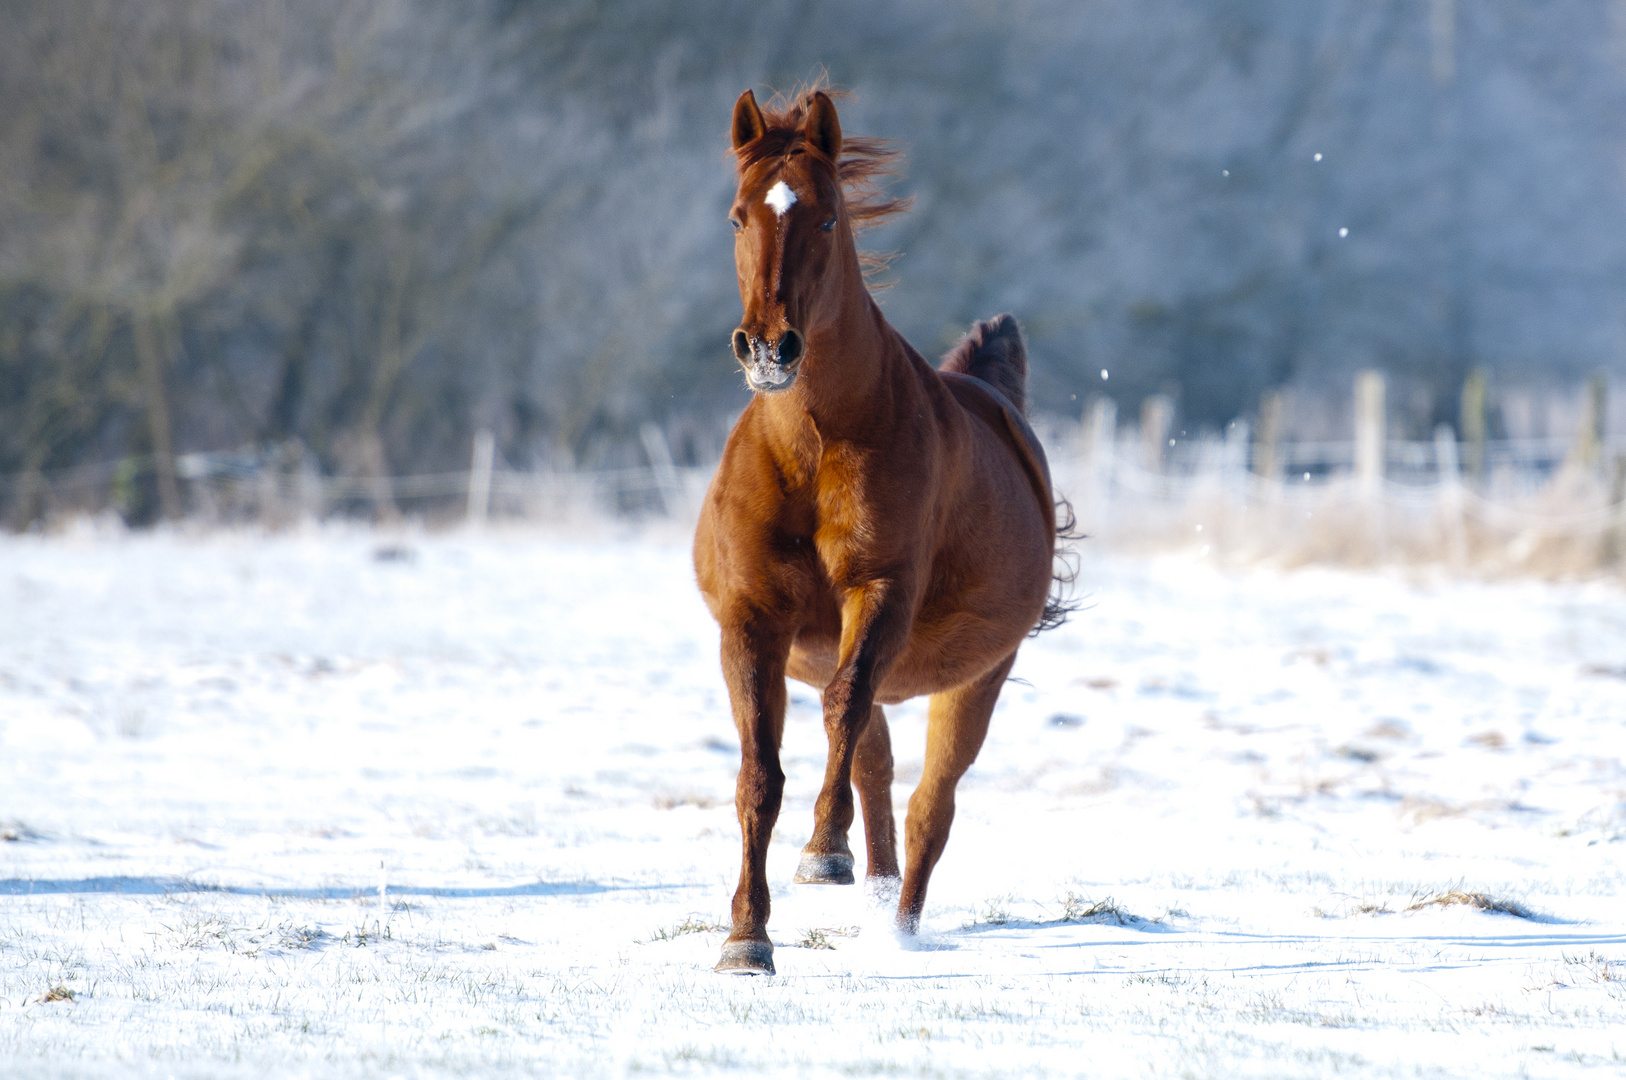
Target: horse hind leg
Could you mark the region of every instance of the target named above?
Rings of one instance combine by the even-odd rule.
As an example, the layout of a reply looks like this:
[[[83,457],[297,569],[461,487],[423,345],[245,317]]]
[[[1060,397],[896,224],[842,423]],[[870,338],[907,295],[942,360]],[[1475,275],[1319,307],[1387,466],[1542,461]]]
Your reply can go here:
[[[906,823],[906,866],[898,905],[897,926],[904,933],[916,933],[922,914],[930,876],[945,847],[954,814],[956,785],[975,759],[985,738],[993,709],[1015,657],[1014,652],[978,681],[930,697],[926,757],[922,778],[909,802]]]
[[[876,704],[856,748],[854,765],[853,784],[858,794],[865,832],[867,852],[866,882],[873,888],[890,891],[895,897],[899,875],[892,793],[894,766],[888,726],[882,707]]]

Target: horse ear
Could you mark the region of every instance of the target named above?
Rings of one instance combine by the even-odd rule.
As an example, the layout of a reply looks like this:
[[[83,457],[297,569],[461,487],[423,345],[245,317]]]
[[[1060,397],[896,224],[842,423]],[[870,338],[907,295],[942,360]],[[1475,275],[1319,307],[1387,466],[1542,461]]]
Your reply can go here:
[[[813,95],[803,127],[803,133],[808,143],[833,163],[838,161],[842,142],[842,134],[834,102],[823,91],[818,91]]]
[[[737,99],[734,109],[732,121],[732,144],[734,149],[738,150],[765,134],[766,126],[752,91],[748,89]]]

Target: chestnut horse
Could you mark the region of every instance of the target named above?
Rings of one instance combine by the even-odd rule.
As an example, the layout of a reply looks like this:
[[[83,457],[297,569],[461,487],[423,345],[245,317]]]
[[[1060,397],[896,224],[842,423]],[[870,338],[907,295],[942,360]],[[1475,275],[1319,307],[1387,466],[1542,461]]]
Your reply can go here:
[[[869,884],[898,895],[897,926],[916,932],[930,875],[949,835],[956,786],[983,744],[993,707],[1025,635],[1064,616],[1067,605],[1048,601],[1057,536],[1055,510],[1044,453],[1024,417],[1026,358],[1020,331],[1009,315],[979,324],[936,370],[888,323],[867,288],[854,230],[903,208],[881,198],[874,177],[887,173],[890,154],[879,141],[844,138],[831,96],[813,88],[780,109],[762,109],[748,90],[735,103],[731,138],[740,182],[730,215],[744,316],[732,346],[754,392],[729,439],[704,503],[693,546],[698,585],[721,628],[721,662],[741,743],[736,805],[743,836],[742,869],[718,972],[773,974],[765,857],[785,786],[779,758],[788,676],[820,689],[829,751],[813,829],[794,880],[801,883],[852,884],[853,786],[863,807]],[[894,761],[881,704],[931,694],[924,770],[907,808],[905,873],[899,876],[891,791]]]

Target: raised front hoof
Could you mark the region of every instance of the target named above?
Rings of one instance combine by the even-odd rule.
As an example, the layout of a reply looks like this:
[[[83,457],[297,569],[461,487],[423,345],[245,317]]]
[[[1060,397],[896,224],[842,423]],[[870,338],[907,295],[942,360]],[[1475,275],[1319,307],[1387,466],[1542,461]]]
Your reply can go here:
[[[803,884],[853,884],[855,880],[853,870],[854,860],[850,855],[803,853],[794,881]]]
[[[776,973],[773,961],[773,946],[769,941],[728,941],[723,947],[720,959],[714,970],[719,973],[742,975],[772,975]]]

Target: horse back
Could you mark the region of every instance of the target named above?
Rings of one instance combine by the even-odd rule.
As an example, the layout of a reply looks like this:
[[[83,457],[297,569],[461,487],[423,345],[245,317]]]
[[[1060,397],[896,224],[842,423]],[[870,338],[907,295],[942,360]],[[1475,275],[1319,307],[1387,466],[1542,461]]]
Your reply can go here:
[[[1052,483],[1046,455],[1036,434],[1026,419],[999,389],[981,378],[951,370],[940,369],[937,374],[961,407],[979,419],[999,437],[1020,462],[1048,527],[1054,529]]]

